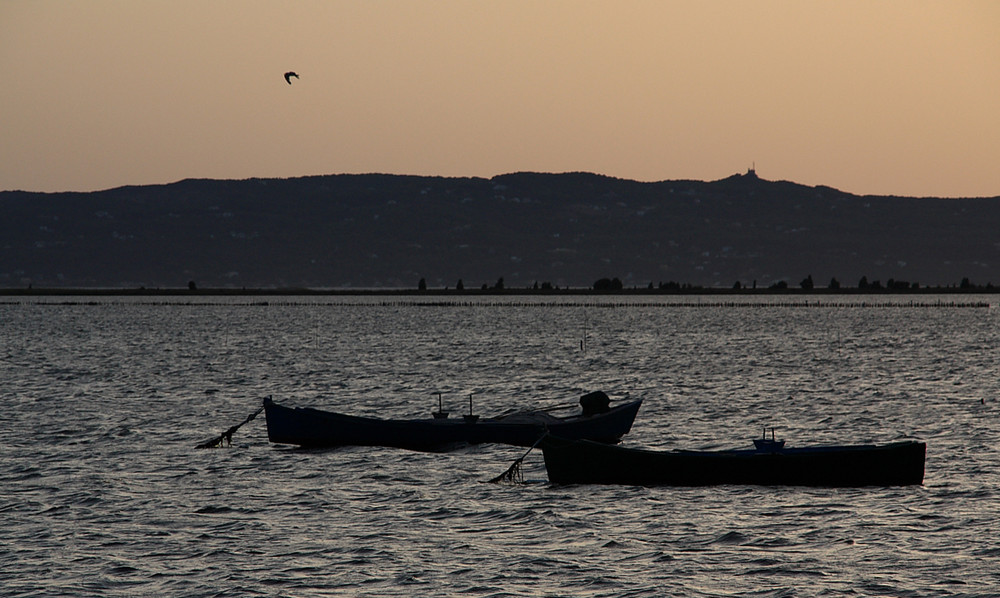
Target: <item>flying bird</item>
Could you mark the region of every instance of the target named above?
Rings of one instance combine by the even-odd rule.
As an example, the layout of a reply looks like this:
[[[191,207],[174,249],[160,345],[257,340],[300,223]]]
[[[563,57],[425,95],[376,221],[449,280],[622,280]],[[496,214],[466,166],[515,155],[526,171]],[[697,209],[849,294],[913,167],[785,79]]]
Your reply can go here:
[[[286,81],[290,86],[291,82],[291,78],[293,77],[298,78],[300,77],[294,72],[292,71],[284,73],[284,77]]]

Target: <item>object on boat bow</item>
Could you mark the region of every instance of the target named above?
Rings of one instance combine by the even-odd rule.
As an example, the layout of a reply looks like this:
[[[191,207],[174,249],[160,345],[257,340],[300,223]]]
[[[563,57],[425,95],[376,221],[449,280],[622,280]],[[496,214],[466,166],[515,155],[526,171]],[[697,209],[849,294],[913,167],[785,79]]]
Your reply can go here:
[[[782,450],[785,444],[785,440],[775,440],[775,432],[773,427],[771,430],[771,439],[767,439],[766,434],[766,426],[761,438],[753,440],[756,449],[761,452],[773,452]]]

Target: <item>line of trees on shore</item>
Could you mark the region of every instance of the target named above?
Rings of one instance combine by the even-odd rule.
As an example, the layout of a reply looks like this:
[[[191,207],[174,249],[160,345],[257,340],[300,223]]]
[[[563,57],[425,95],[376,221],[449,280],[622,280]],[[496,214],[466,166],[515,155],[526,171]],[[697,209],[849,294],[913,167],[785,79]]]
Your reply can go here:
[[[690,283],[662,282],[626,287],[619,277],[600,278],[588,287],[561,287],[550,282],[537,282],[525,287],[513,287],[506,285],[502,276],[495,283],[469,287],[460,278],[454,287],[429,288],[424,277],[419,280],[416,290],[412,288],[356,288],[263,287],[259,288],[203,287],[190,280],[184,287],[162,288],[31,288],[0,288],[0,296],[41,295],[172,295],[186,294],[207,295],[260,295],[411,294],[415,292],[431,294],[592,294],[700,294],[711,295],[744,294],[895,294],[999,293],[1000,288],[991,283],[977,284],[966,277],[956,284],[944,286],[925,286],[912,282],[889,279],[884,283],[863,276],[854,287],[842,285],[835,277],[825,287],[816,286],[811,274],[794,286],[780,280],[767,286],[758,286],[755,281],[748,284],[737,280],[731,287],[706,287]]]
[[[863,275],[853,289],[861,291],[921,291],[943,289],[956,289],[966,291],[986,291],[994,289],[992,283],[981,285],[972,283],[968,277],[963,278],[959,284],[943,287],[939,286],[933,287],[923,287],[917,282],[890,279],[884,284],[878,279],[870,281]],[[798,288],[805,291],[816,290],[816,286],[810,274],[798,284]],[[844,287],[834,276],[825,288],[826,290],[835,291],[842,289],[849,289],[853,287]],[[773,284],[768,288],[780,290],[791,288],[787,281],[779,281]],[[738,281],[734,285],[734,289],[747,288]],[[755,281],[752,288],[756,288]]]
[[[493,285],[484,282],[477,290],[488,292],[519,291],[548,292],[578,292],[585,291],[608,292],[685,293],[778,292],[875,293],[881,292],[898,293],[911,292],[930,293],[941,292],[988,293],[1000,291],[993,283],[975,284],[968,277],[962,278],[960,283],[948,286],[925,287],[916,282],[888,279],[884,284],[878,279],[869,281],[868,276],[862,276],[855,287],[842,285],[837,278],[831,278],[826,287],[816,286],[811,274],[794,286],[783,280],[775,282],[766,287],[758,287],[756,280],[748,284],[737,280],[731,288],[705,287],[688,283],[668,282],[649,283],[645,287],[638,286],[626,287],[618,277],[598,279],[587,289],[572,287],[560,287],[549,282],[535,282],[530,286],[519,289],[506,287],[502,276]],[[467,290],[463,280],[459,278],[453,292],[463,292]],[[426,280],[422,277],[418,284],[418,291],[428,292]],[[443,291],[452,291],[448,286]]]

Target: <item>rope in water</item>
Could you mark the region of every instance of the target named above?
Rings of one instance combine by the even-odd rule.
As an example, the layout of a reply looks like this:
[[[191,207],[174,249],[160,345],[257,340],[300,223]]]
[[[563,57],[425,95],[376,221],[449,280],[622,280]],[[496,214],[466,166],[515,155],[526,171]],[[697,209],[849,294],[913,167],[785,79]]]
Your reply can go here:
[[[232,438],[236,431],[241,427],[254,419],[266,408],[262,406],[240,423],[231,427],[217,437],[197,445],[196,448],[201,449],[221,447],[224,443],[228,446],[232,446]]]
[[[492,483],[496,484],[503,483],[513,484],[517,485],[524,484],[522,468],[523,461],[533,449],[537,447],[548,434],[547,430],[522,456],[515,460],[505,472],[487,481],[486,483]]]

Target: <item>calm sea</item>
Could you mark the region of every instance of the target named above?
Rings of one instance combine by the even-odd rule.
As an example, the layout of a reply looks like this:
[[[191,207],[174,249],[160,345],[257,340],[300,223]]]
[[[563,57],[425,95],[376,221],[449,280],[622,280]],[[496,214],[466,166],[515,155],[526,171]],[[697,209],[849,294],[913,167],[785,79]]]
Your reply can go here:
[[[922,296],[863,305],[828,299],[793,306],[773,297],[736,305],[713,304],[714,298],[607,300],[587,298],[448,300],[361,298],[129,298],[16,299],[0,304],[0,596],[995,596],[1000,594],[1000,369],[1000,318],[995,297],[960,297],[961,305],[940,305],[941,297]],[[482,484],[524,453],[524,448],[480,445],[441,455],[371,447],[308,451],[268,444],[262,416],[238,430],[232,447],[208,450],[193,448],[254,412],[269,394],[279,403],[379,416],[424,417],[437,406],[437,391],[452,412],[466,410],[470,393],[477,413],[576,404],[581,393],[601,389],[617,400],[645,400],[626,445],[665,448],[746,448],[766,425],[792,445],[924,440],[928,446],[925,485],[901,488],[819,489],[730,486],[694,489],[549,485],[539,453],[528,455],[523,486]]]

